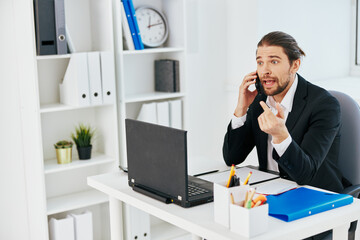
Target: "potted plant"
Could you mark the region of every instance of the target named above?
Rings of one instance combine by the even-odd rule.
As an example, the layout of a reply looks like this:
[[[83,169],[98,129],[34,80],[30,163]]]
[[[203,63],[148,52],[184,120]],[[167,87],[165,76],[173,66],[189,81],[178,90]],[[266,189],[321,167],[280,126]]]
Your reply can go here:
[[[77,147],[78,154],[80,160],[84,160],[92,158],[91,157],[92,144],[92,139],[94,135],[95,130],[91,127],[83,124],[79,124],[75,129],[75,133],[74,134],[73,132],[71,136]]]
[[[58,141],[55,145],[54,143],[55,150],[56,148],[57,163],[60,164],[70,163],[72,160],[72,149],[73,143],[70,141],[64,140],[60,140],[62,141]]]

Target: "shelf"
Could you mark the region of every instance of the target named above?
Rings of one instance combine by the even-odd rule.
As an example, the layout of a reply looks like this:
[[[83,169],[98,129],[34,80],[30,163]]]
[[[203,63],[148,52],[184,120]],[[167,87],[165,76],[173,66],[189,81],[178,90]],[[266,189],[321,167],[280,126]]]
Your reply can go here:
[[[97,153],[93,153],[92,158],[88,160],[80,160],[75,157],[77,153],[76,153],[73,148],[73,158],[71,163],[65,164],[57,164],[57,159],[53,159],[47,160],[44,161],[44,173],[47,174],[55,173],[59,172],[72,170],[75,169],[88,167],[98,165],[112,163],[115,161],[115,157],[110,157],[103,154]]]
[[[184,51],[184,48],[177,48],[171,47],[168,47],[164,48],[155,48],[140,50],[133,50],[131,51],[127,50],[123,51],[123,54],[126,55],[146,54],[157,53],[161,53],[176,52],[180,52]]]
[[[66,105],[59,103],[55,103],[53,104],[49,104],[41,105],[40,108],[40,113],[45,113],[56,112],[72,110],[83,109],[87,108],[100,107],[112,105],[112,104],[93,105],[85,106],[72,106]]]
[[[63,54],[61,55],[46,55],[36,56],[36,59],[39,60],[46,60],[59,59],[63,59],[70,58],[71,56],[71,54]]]
[[[65,195],[57,197],[49,198],[47,200],[47,215],[50,215],[58,213],[72,210],[89,206],[108,202],[108,196],[96,190],[88,190],[90,191],[85,191],[72,194]]]
[[[190,233],[171,224],[166,222],[162,222],[164,223],[156,224],[151,226],[151,239],[153,240],[157,240],[178,239],[192,239]]]
[[[125,100],[125,103],[130,103],[147,101],[158,100],[183,97],[186,95],[184,92],[169,93],[159,92],[151,92],[153,93],[148,93],[134,94],[127,96]]]

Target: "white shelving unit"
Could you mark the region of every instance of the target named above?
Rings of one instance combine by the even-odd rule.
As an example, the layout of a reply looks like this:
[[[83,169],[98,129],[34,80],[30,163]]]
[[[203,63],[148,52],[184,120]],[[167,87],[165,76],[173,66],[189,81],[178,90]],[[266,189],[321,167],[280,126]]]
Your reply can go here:
[[[118,170],[119,164],[126,168],[125,118],[136,118],[143,103],[165,101],[181,99],[183,107],[183,129],[186,125],[185,117],[186,101],[185,56],[186,52],[185,19],[185,0],[133,0],[135,7],[146,5],[154,7],[164,13],[168,21],[170,32],[169,37],[162,47],[135,51],[123,50],[120,9],[121,0],[79,0],[75,1],[65,0],[65,16],[68,29],[76,52],[108,51],[113,53],[115,58],[116,82],[116,91],[117,101],[111,104],[81,107],[77,107],[65,105],[60,102],[59,85],[62,81],[71,58],[73,54],[57,55],[33,56],[37,66],[37,80],[39,99],[39,110],[41,125],[41,134],[43,158],[43,169],[47,220],[53,217],[60,218],[64,217],[69,213],[78,213],[88,209],[93,212],[94,239],[110,239],[108,204],[108,197],[88,187],[85,179],[89,176]],[[70,164],[58,165],[53,144],[60,140],[70,140],[71,134],[79,123],[89,124],[96,128],[96,137],[93,145],[92,156],[91,160],[78,160],[76,146],[73,147],[73,160]],[[154,67],[154,61],[160,59],[174,59],[180,62],[180,92],[170,93],[155,92]],[[152,219],[151,221],[152,239],[180,239],[188,233],[166,223]]]
[[[125,131],[125,119],[128,118],[136,119],[142,104],[148,102],[166,101],[176,99],[181,99],[183,103],[183,129],[186,124],[185,118],[186,106],[185,55],[186,53],[185,18],[185,0],[154,0],[150,1],[142,0],[133,0],[135,8],[146,5],[153,7],[163,13],[167,19],[169,27],[169,38],[161,47],[155,48],[149,48],[142,50],[128,51],[130,50],[123,50],[123,44],[122,39],[120,7],[121,2],[114,0],[113,3],[116,62],[118,101],[118,110],[120,145],[120,164],[126,168],[127,164],[126,160]],[[171,93],[155,92],[154,67],[154,61],[160,59],[171,59],[178,60],[180,64],[180,92]]]
[[[127,168],[125,121],[126,118],[136,119],[143,103],[160,102],[178,99],[182,100],[182,104],[183,128],[186,128],[186,85],[185,72],[186,62],[185,9],[185,0],[153,0],[149,1],[143,0],[132,0],[135,8],[146,5],[154,8],[162,12],[167,19],[169,27],[169,38],[161,47],[155,48],[147,48],[143,50],[128,51],[123,49],[122,27],[120,11],[121,1],[114,0],[113,3],[116,62],[118,100],[118,112],[120,147],[120,166]],[[155,61],[161,59],[171,59],[179,61],[180,79],[180,92],[169,93],[159,92],[155,92]],[[182,230],[169,224],[151,218],[150,223],[151,239],[179,239],[187,234]]]
[[[116,103],[93,106],[79,107],[70,106],[60,103],[59,85],[63,79],[72,54],[58,55],[34,56],[37,64],[39,103],[39,110],[41,122],[41,132],[43,156],[44,182],[47,209],[46,213],[48,220],[52,217],[63,217],[70,213],[77,213],[89,209],[93,214],[94,238],[99,240],[110,239],[110,228],[108,219],[108,197],[101,193],[89,187],[86,182],[87,176],[118,170],[119,160],[117,107]],[[114,42],[112,8],[112,0],[79,0],[75,1],[65,0],[65,17],[68,29],[76,52],[85,52],[102,51],[111,52],[114,56]],[[89,124],[96,129],[95,137],[93,142],[92,157],[88,160],[78,160],[77,151],[75,144],[73,148],[73,161],[68,164],[57,165],[56,154],[53,144],[60,140],[71,140],[71,134],[79,123]]]

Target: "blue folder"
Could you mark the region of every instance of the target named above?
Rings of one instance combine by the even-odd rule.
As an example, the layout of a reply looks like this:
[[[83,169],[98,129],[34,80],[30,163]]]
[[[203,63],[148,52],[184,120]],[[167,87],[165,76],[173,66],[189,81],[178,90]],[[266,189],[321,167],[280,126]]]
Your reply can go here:
[[[308,216],[346,205],[353,203],[353,197],[350,195],[344,194],[328,193],[307,188],[301,187],[296,189],[288,191],[284,193],[279,195],[275,195],[267,196],[267,201],[269,205],[269,215],[282,220],[288,222]]]
[[[140,44],[139,41],[138,36],[133,20],[133,18],[130,7],[129,0],[122,0],[122,2],[124,6],[125,13],[128,21],[128,23],[132,37],[135,49],[137,50],[141,50]]]
[[[139,50],[143,50],[144,48],[144,46],[142,42],[140,30],[138,24],[136,15],[134,5],[132,0],[127,0],[130,8],[130,11],[132,18],[134,24],[135,32],[137,35],[137,39],[139,46]]]

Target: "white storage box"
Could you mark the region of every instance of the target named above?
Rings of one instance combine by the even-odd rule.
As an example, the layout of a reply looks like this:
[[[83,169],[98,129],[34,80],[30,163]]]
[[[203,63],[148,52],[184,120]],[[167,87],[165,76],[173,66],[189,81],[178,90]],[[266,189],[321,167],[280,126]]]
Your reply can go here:
[[[239,202],[243,200],[245,196],[246,192],[249,188],[249,185],[242,185],[229,188],[226,187],[226,182],[222,182],[224,183],[214,183],[214,221],[224,226],[229,228],[230,226],[230,214],[229,216],[230,210],[230,195],[232,192],[234,199],[235,202]]]
[[[249,209],[243,207],[239,205],[239,203],[235,201],[235,204],[230,204],[230,230],[234,232],[247,237],[251,237],[262,233],[268,230],[268,204],[266,204]]]

